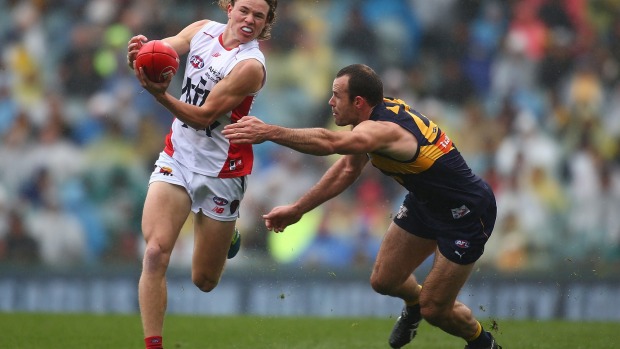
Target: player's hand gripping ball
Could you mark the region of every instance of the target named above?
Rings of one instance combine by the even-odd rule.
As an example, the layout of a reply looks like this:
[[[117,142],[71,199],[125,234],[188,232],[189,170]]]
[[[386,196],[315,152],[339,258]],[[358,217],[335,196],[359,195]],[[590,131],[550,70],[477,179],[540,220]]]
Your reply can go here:
[[[178,54],[169,44],[161,40],[152,40],[143,45],[140,49],[136,57],[135,63],[137,69],[142,68],[149,80],[156,82],[163,82],[170,76],[176,74],[180,61]]]

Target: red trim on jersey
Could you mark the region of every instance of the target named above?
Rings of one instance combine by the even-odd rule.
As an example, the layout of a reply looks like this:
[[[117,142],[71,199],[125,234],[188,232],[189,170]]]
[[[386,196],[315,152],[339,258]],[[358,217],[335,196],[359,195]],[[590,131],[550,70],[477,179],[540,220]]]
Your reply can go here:
[[[173,156],[174,152],[174,148],[172,142],[172,134],[173,132],[171,127],[169,132],[165,137],[165,143],[164,152],[171,157]]]
[[[223,33],[219,35],[218,39],[221,46],[227,51],[231,51],[236,48],[238,47],[228,48],[226,47],[223,42]]]
[[[220,178],[230,178],[248,175],[251,173],[253,165],[253,150],[251,144],[230,144],[227,158],[218,176]],[[248,115],[254,98],[254,96],[247,96],[231,113],[231,119],[232,123],[236,123],[243,116]]]

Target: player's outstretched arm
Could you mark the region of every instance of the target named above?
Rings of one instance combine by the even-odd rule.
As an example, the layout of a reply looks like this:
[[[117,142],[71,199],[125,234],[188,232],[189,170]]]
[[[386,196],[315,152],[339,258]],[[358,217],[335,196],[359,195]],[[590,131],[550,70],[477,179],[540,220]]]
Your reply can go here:
[[[393,144],[399,142],[406,133],[401,127],[393,123],[387,122],[364,121],[357,125],[351,131],[333,131],[322,128],[288,128],[265,123],[254,116],[245,116],[236,123],[225,126],[222,133],[231,143],[254,144],[270,141],[290,148],[303,153],[314,155],[349,154],[362,154],[385,151],[389,151]]]
[[[332,144],[338,140],[335,132],[320,128],[293,129],[265,123],[261,120],[254,116],[243,116],[237,123],[224,126],[222,133],[231,143],[250,144],[257,144],[269,141],[279,144],[304,153],[315,155],[328,155],[336,153]]]
[[[325,202],[341,193],[351,185],[359,176],[363,168],[369,160],[365,154],[345,155],[337,161],[330,167],[319,181],[305,194],[293,204],[285,206],[280,206],[276,207],[263,216],[267,228],[276,232],[282,232],[286,227],[299,221],[303,215]]]

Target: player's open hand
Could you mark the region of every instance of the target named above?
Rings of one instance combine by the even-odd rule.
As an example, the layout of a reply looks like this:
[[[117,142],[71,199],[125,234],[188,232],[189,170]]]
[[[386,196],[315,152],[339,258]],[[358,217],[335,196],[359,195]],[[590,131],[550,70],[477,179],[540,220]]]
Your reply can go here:
[[[296,206],[292,205],[286,206],[279,206],[274,208],[267,214],[263,215],[267,229],[276,233],[283,232],[286,227],[295,223],[299,221],[303,215]]]
[[[258,144],[268,140],[268,135],[273,126],[265,123],[256,117],[254,116],[244,116],[235,123],[225,126],[222,133],[231,143],[244,144]]]

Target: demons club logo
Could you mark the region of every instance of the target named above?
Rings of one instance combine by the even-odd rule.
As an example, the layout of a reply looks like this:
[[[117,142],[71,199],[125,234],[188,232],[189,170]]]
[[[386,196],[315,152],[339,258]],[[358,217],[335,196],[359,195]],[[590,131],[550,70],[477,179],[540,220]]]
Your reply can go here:
[[[201,57],[197,55],[193,55],[189,60],[190,64],[195,68],[198,69],[202,69],[204,66],[205,65],[204,61]]]
[[[228,201],[226,199],[219,197],[214,197],[213,200],[215,204],[219,206],[223,206],[228,204]]]

